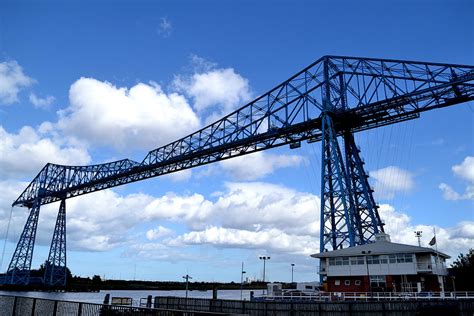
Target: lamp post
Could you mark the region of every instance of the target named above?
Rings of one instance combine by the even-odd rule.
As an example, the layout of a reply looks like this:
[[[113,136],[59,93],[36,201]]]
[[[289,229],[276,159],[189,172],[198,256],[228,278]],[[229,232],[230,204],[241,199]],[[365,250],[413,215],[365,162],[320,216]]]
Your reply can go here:
[[[187,274],[186,275],[182,277],[182,278],[186,280],[186,292],[185,297],[187,300],[188,296],[188,287],[189,279],[192,279],[192,277]]]
[[[291,281],[292,285],[294,281],[293,275],[294,277],[294,268],[295,264],[293,262],[291,265]]]
[[[241,271],[241,280],[240,297],[241,301],[243,298],[243,277],[246,272],[245,270],[244,272],[244,262],[242,262]]]
[[[371,286],[369,270],[368,261],[368,256],[371,252],[370,250],[368,251],[362,251],[362,254],[366,255],[365,257],[366,269],[367,273],[368,281],[369,292],[372,293]]]
[[[415,232],[415,236],[418,240],[418,244],[420,248],[421,247],[421,243],[422,231],[415,231],[414,234]]]
[[[265,268],[266,260],[270,260],[270,257],[268,256],[260,256],[259,258],[261,261],[262,259],[264,263],[263,268],[263,282],[265,286]],[[262,292],[263,295],[265,293],[265,289],[263,289]]]

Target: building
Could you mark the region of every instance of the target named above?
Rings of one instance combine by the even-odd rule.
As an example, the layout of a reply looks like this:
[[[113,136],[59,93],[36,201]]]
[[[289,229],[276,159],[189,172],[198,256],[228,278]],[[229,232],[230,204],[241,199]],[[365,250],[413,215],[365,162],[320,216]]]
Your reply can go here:
[[[368,244],[315,254],[311,256],[320,259],[320,274],[325,282],[329,292],[399,292],[444,291],[445,277],[448,273],[446,267],[445,260],[451,257],[443,253],[438,252],[430,248],[394,243],[390,241],[389,235],[383,233],[376,236],[376,242]]]

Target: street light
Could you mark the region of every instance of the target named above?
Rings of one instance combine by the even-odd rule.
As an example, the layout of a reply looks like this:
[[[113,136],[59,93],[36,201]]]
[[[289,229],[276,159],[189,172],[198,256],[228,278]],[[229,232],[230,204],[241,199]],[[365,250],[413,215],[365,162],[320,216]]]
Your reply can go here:
[[[291,281],[292,285],[294,281],[293,274],[294,276],[294,268],[295,264],[293,262],[291,265]]]
[[[264,263],[263,268],[263,282],[265,286],[265,268],[266,260],[270,260],[270,257],[268,256],[260,256],[259,258],[261,261],[262,259]],[[262,291],[262,294],[264,294],[265,290],[264,288]]]
[[[422,231],[415,231],[414,234],[415,232],[415,236],[418,240],[418,244],[421,248],[421,243]]]
[[[370,250],[368,251],[362,251],[362,254],[366,255],[365,258],[366,268],[368,280],[369,290],[370,293],[372,293],[371,286],[369,270],[368,261],[368,255],[372,253],[371,252]]]
[[[244,262],[242,262],[241,273],[241,282],[240,295],[241,301],[243,298],[243,277],[246,272],[245,270],[244,272]]]
[[[187,274],[186,275],[182,277],[182,278],[186,280],[186,292],[185,296],[187,300],[188,297],[188,287],[189,279],[192,279],[192,277]]]

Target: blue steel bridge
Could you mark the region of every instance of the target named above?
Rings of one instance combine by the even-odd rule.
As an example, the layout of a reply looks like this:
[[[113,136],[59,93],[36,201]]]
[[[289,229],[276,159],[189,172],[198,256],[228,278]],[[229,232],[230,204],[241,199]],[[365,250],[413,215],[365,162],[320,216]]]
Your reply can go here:
[[[67,166],[47,163],[12,205],[29,208],[29,215],[3,280],[5,284],[27,285],[30,281],[30,272],[39,214],[42,205],[60,201],[59,210],[43,279],[44,284],[51,286],[64,286],[66,281],[66,200],[73,197],[239,156],[286,145],[293,149],[300,147],[302,142],[321,142],[322,159],[321,172],[321,218],[320,251],[344,248],[373,242],[375,235],[384,229],[362,159],[353,137],[354,133],[387,125],[419,118],[422,112],[467,102],[474,99],[474,66],[384,59],[335,56],[324,56],[267,92],[219,120],[189,135],[149,152],[141,162],[126,159],[98,165],[78,166]]]

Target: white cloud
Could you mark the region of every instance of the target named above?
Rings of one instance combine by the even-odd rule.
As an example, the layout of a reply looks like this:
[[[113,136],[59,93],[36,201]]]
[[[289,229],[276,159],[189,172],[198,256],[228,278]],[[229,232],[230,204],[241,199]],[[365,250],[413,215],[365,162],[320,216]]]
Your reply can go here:
[[[167,17],[162,17],[160,20],[160,22],[158,32],[163,38],[166,38],[170,36],[173,30],[173,27],[171,23],[168,19]]]
[[[160,225],[157,228],[153,229],[147,231],[146,234],[147,239],[151,241],[156,240],[161,238],[170,236],[174,234],[174,231],[168,228],[164,227]]]
[[[233,158],[232,159],[224,160],[215,165],[209,166],[207,170],[201,173],[203,175],[211,175],[217,172],[222,172],[218,169],[222,169],[229,176],[240,181],[245,180],[247,181],[259,179],[271,174],[278,169],[298,166],[305,162],[305,158],[298,155],[277,155],[260,152],[256,152],[251,154]]]
[[[454,165],[452,168],[453,172],[458,176],[470,182],[474,183],[474,157],[472,156],[467,156],[463,161],[462,163],[458,165]]]
[[[173,82],[173,87],[194,99],[194,108],[200,113],[210,113],[208,120],[213,119],[218,115],[227,114],[238,107],[243,106],[251,97],[251,93],[248,80],[243,77],[232,68],[214,68],[213,64],[204,62],[202,58],[194,56],[192,62],[196,64],[196,58],[200,65],[205,65],[206,72],[199,73],[195,73],[190,76],[176,76]]]
[[[0,104],[10,104],[14,103],[18,101],[18,94],[22,89],[31,85],[36,81],[24,74],[22,67],[15,61],[7,61],[0,64]]]
[[[396,193],[403,192],[407,192],[413,189],[415,185],[414,181],[414,177],[412,173],[408,171],[395,166],[389,166],[384,168],[370,172],[370,177],[374,179],[374,191],[378,198],[385,199],[393,199]]]
[[[31,127],[27,126],[23,127],[17,134],[9,133],[0,125],[0,166],[0,177],[5,178],[5,177],[20,178],[27,175],[31,176],[35,175],[48,162],[59,164],[76,165],[86,164],[90,162],[90,157],[87,151],[83,147],[65,144],[55,139],[46,137]],[[43,126],[44,130],[47,127]]]
[[[199,119],[183,96],[175,93],[165,94],[159,85],[152,82],[148,84],[140,83],[128,89],[117,87],[108,82],[104,82],[89,78],[81,78],[72,85],[69,92],[70,106],[66,109],[58,113],[60,117],[57,126],[70,136],[86,141],[90,144],[96,145],[111,146],[121,150],[128,149],[149,149],[158,147],[196,130],[200,124]]]
[[[303,236],[291,235],[277,229],[264,230],[256,232],[252,231],[224,228],[212,226],[202,231],[193,231],[182,235],[171,242],[171,245],[182,243],[190,245],[197,245],[210,244],[217,247],[228,248],[245,248],[264,249],[269,252],[274,252],[304,255],[309,255],[316,252],[319,247],[316,239],[310,236]]]
[[[248,183],[243,182],[239,183],[226,183],[226,192],[221,194],[213,205],[213,211],[214,217],[223,227],[258,231],[260,230],[276,228],[291,234],[296,234],[317,236],[319,233],[319,217],[320,201],[318,197],[312,194],[298,191],[279,185],[260,182],[252,182]]]
[[[440,183],[439,188],[443,194],[443,198],[447,200],[451,200],[455,201],[460,200],[474,200],[474,157],[470,156],[467,156],[460,165],[454,165],[452,168],[453,173],[459,177],[467,181],[468,183],[463,194],[457,192],[449,185],[445,183]]]
[[[29,98],[30,102],[37,108],[46,109],[55,101],[55,98],[52,96],[47,96],[44,98],[38,97],[34,92],[30,93]]]

